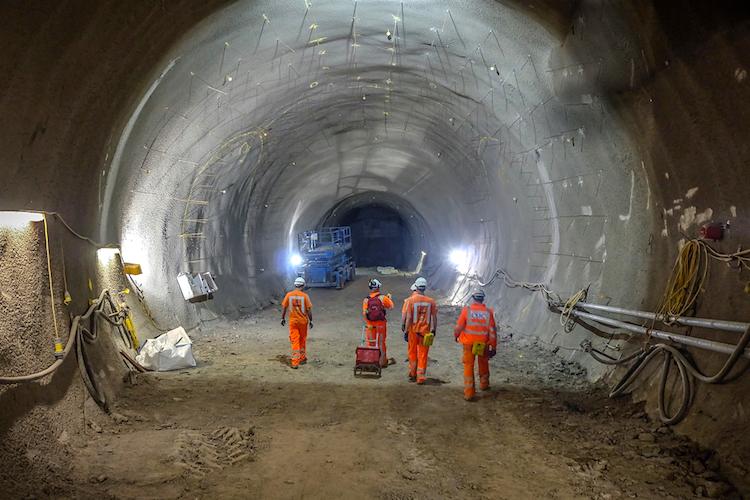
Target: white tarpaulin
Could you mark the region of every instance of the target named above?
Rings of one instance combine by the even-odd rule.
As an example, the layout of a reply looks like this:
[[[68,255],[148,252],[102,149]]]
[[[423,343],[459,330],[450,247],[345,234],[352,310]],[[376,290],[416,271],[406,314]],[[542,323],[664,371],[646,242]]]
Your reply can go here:
[[[167,371],[196,366],[196,362],[193,356],[192,349],[192,342],[182,326],[180,326],[163,334],[156,338],[147,340],[136,357],[137,362],[147,369],[158,371]]]

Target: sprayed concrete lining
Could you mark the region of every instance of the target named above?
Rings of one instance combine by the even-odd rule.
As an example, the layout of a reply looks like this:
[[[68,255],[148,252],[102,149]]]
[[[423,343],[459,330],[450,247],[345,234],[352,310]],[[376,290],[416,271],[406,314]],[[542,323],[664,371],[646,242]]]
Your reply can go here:
[[[518,280],[547,282],[563,296],[590,285],[595,300],[625,307],[654,308],[680,239],[695,235],[701,222],[730,222],[731,231],[720,247],[731,251],[750,240],[748,163],[750,35],[747,8],[733,1],[720,8],[688,0],[657,6],[645,1],[627,2],[419,2],[252,1],[118,5],[114,2],[61,2],[52,9],[13,1],[1,7],[4,81],[0,110],[5,120],[0,168],[12,182],[0,184],[0,209],[58,209],[77,226],[101,241],[121,243],[124,258],[143,263],[142,286],[152,309],[162,323],[195,325],[202,311],[183,303],[173,277],[180,271],[215,271],[222,289],[211,308],[218,314],[241,315],[269,304],[288,280],[287,258],[297,231],[319,223],[337,206],[355,208],[368,200],[403,207],[419,216],[429,278],[461,301],[472,284],[446,264],[446,256],[454,247],[468,250],[470,273],[485,278],[503,266]],[[699,388],[695,410],[680,427],[701,441],[724,452],[739,478],[749,446],[728,441],[747,421],[741,400],[749,385],[744,381],[725,387]],[[587,367],[593,380],[612,375],[576,348],[589,333],[579,328],[567,334],[537,295],[496,285],[487,288],[504,324],[519,334],[538,336]],[[700,311],[703,316],[749,321],[750,302],[742,290],[748,275],[717,266]],[[708,368],[720,364],[722,358],[694,353]],[[653,389],[644,386],[641,395],[649,399]]]

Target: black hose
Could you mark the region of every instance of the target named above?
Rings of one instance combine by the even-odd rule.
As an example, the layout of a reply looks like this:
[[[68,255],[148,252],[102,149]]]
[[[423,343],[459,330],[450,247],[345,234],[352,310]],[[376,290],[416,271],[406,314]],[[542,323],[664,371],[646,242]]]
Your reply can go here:
[[[60,367],[75,346],[79,370],[84,384],[95,402],[106,411],[109,411],[108,403],[105,396],[95,381],[94,372],[89,363],[85,348],[85,344],[92,344],[98,339],[98,328],[97,321],[100,317],[116,328],[128,347],[133,348],[132,339],[126,329],[122,315],[108,290],[104,290],[96,300],[94,300],[83,315],[75,316],[72,321],[69,335],[61,356],[45,369],[30,375],[11,377],[0,377],[0,384],[15,384],[29,382],[40,379],[54,372]]]
[[[589,349],[589,354],[597,361],[611,365],[622,364],[631,360],[636,360],[628,369],[624,376],[616,383],[610,393],[610,397],[616,397],[626,393],[628,389],[643,371],[659,354],[663,355],[662,369],[660,374],[658,398],[658,408],[661,421],[668,425],[672,425],[681,421],[686,416],[692,402],[695,379],[708,384],[720,384],[724,382],[750,342],[750,327],[747,327],[732,353],[718,372],[713,375],[706,375],[678,349],[666,344],[658,344],[615,361],[607,360],[596,354],[594,349]],[[670,416],[666,401],[666,388],[672,363],[677,366],[682,390],[682,396],[680,404],[676,412]]]

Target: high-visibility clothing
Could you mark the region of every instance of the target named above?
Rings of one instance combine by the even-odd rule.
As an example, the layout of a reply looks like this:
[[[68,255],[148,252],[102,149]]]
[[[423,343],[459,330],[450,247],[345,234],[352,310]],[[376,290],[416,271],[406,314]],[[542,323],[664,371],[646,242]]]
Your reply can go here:
[[[481,303],[474,303],[469,306],[464,307],[458,319],[454,332],[455,337],[464,345],[471,345],[478,342],[484,343],[495,349],[497,344],[496,327],[494,317],[494,311]]]
[[[282,307],[289,309],[289,336],[291,347],[291,366],[297,366],[307,359],[306,354],[306,343],[308,331],[309,315],[312,310],[312,305],[308,295],[300,290],[292,290],[286,294],[282,302]]]
[[[309,318],[309,314],[312,309],[312,305],[308,295],[300,290],[292,290],[286,294],[282,302],[282,307],[289,309],[289,323],[302,324],[307,325]]]
[[[291,366],[297,366],[302,362],[307,360],[306,351],[306,343],[308,332],[308,325],[300,323],[289,323],[289,337],[291,345]]]
[[[415,331],[410,329],[408,332],[408,348],[409,370],[409,376],[416,379],[417,383],[421,384],[426,381],[426,373],[428,358],[429,346],[423,346],[423,336],[419,334]]]
[[[366,318],[367,309],[367,305],[369,298],[379,297],[382,302],[385,309],[392,309],[394,304],[391,298],[378,292],[371,292],[368,297],[363,300],[363,314],[366,324],[366,340],[368,346],[376,346],[376,341],[381,352],[380,361],[381,366],[385,367],[388,363],[386,343],[387,333],[387,321],[371,321]]]
[[[414,297],[413,296],[418,294],[418,292],[413,290],[411,296],[406,299],[405,298],[404,303],[402,307],[402,325],[403,323],[403,319],[405,318],[404,314],[406,310],[407,305],[407,301],[408,301],[410,297]]]
[[[412,330],[420,334],[428,333],[436,329],[438,308],[435,300],[421,293],[414,294],[405,301],[405,309],[402,315],[403,319],[402,323],[408,330]]]
[[[402,322],[408,333],[409,377],[415,377],[418,383],[425,383],[426,375],[429,347],[423,345],[424,334],[434,331],[437,325],[437,303],[431,298],[419,292],[414,292],[405,302],[402,311]]]
[[[485,355],[481,356],[475,356],[472,352],[472,344],[468,344],[464,343],[462,360],[464,371],[464,398],[468,400],[474,397],[475,393],[474,360],[477,360],[480,383],[481,390],[488,389],[490,384],[489,363],[489,356]]]

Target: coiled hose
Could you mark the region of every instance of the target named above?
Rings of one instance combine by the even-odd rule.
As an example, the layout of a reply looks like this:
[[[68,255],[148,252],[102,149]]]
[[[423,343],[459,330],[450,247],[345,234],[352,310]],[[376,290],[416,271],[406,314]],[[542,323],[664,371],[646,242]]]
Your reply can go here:
[[[93,344],[98,338],[97,320],[101,318],[111,324],[117,331],[129,348],[133,348],[132,339],[125,329],[123,312],[118,309],[108,290],[104,290],[98,298],[94,300],[83,315],[76,316],[72,319],[69,334],[63,350],[55,361],[48,367],[36,373],[20,376],[0,377],[0,385],[18,384],[31,382],[42,378],[55,372],[65,361],[75,346],[79,370],[85,386],[97,404],[105,410],[109,411],[106,398],[95,382],[94,373],[90,366],[85,349],[85,344]]]
[[[620,359],[614,359],[595,349],[589,343],[583,347],[596,361],[610,365],[619,365],[634,361],[625,374],[610,392],[609,397],[616,397],[625,394],[636,379],[659,354],[663,355],[663,360],[659,383],[658,402],[658,410],[661,421],[669,426],[681,421],[686,415],[692,402],[695,379],[708,384],[720,384],[726,381],[727,377],[750,342],[750,326],[744,332],[732,353],[718,372],[713,375],[706,375],[677,348],[663,343],[652,345]],[[679,407],[674,414],[669,414],[666,401],[666,389],[672,363],[676,364],[679,374],[682,390],[682,397]]]

